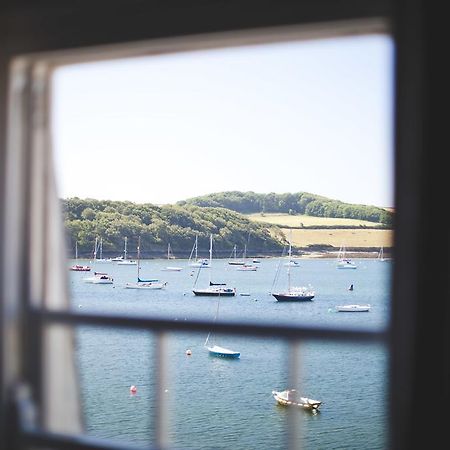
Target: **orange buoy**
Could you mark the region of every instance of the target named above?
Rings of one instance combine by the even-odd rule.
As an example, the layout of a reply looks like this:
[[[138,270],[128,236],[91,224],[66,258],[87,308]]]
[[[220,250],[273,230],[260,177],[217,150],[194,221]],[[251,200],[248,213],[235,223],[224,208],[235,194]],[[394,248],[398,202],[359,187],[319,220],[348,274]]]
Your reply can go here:
[[[136,386],[132,385],[130,388],[130,393],[134,394],[138,391],[137,390]]]
[[[191,354],[192,356],[192,352],[189,348],[187,351],[186,349],[186,355],[190,356]]]

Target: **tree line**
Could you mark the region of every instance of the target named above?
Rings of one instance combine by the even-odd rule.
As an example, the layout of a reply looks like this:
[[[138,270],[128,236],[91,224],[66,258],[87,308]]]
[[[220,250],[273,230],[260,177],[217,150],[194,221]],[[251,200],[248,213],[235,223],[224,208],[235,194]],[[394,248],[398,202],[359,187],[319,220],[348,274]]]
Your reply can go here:
[[[345,218],[369,221],[380,224],[388,228],[393,225],[393,212],[374,206],[351,204],[304,192],[279,194],[272,193],[262,194],[251,192],[228,191],[226,192],[214,193],[177,202],[177,206],[221,207],[244,214],[259,213],[283,213],[295,215],[299,214],[327,218]]]
[[[216,193],[179,202],[173,205],[138,204],[128,201],[119,201],[73,198],[61,199],[67,236],[67,247],[74,252],[76,246],[79,256],[91,257],[94,252],[95,241],[102,240],[103,257],[116,256],[124,253],[124,238],[127,237],[127,249],[130,255],[136,254],[138,237],[141,237],[141,253],[143,257],[165,255],[169,244],[176,257],[188,257],[197,237],[200,254],[207,257],[209,250],[209,237],[212,232],[214,239],[214,252],[217,257],[226,257],[235,245],[242,251],[246,247],[249,256],[256,255],[279,254],[286,244],[286,238],[278,226],[252,222],[242,214],[265,212],[312,215],[318,217],[340,217],[371,221],[389,229],[392,223],[393,213],[377,207],[362,205],[353,205],[307,193],[285,194],[261,194],[234,191]]]
[[[283,234],[278,228],[252,222],[240,213],[221,207],[201,207],[191,204],[158,206],[151,204],[138,204],[127,201],[116,201],[89,199],[74,198],[62,199],[67,242],[67,246],[75,255],[75,246],[80,257],[93,257],[95,241],[102,241],[103,257],[122,255],[124,251],[124,240],[127,236],[127,250],[129,255],[136,255],[138,238],[141,238],[141,257],[161,256],[166,254],[169,242],[173,253],[177,257],[188,257],[197,236],[199,254],[206,257],[209,252],[209,236],[213,234],[215,256],[227,257],[235,244],[241,251],[247,246],[248,255],[265,254],[280,254],[286,242]]]

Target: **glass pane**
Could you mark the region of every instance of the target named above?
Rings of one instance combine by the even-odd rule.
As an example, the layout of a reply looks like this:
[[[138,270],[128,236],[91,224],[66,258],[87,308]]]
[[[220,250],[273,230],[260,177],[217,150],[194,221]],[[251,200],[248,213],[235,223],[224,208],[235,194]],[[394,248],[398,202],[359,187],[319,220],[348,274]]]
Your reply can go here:
[[[53,82],[53,130],[56,168],[65,217],[72,309],[169,318],[175,322],[197,319],[247,321],[268,323],[384,330],[389,324],[393,244],[392,41],[388,35],[363,36],[223,48],[69,66],[56,70]],[[185,448],[286,448],[285,410],[276,406],[271,391],[288,389],[285,342],[230,336],[225,345],[240,352],[240,358],[208,358],[203,337],[174,335],[168,352],[171,375],[170,434],[175,445]],[[387,382],[385,350],[329,343],[304,344],[301,381],[306,395],[324,401],[321,415],[303,417],[300,435],[305,448],[383,448],[386,440],[387,410],[383,408]],[[139,443],[146,442],[152,416],[140,410],[149,406],[150,392],[140,391],[147,400],[134,406],[146,423],[128,427],[122,418],[112,420],[110,408],[100,409],[95,401],[96,389],[89,385],[97,375],[107,391],[110,383],[135,384],[126,374],[128,358],[135,358],[139,372],[151,377],[149,341],[132,338],[128,332],[108,330],[105,341],[112,354],[102,352],[96,336],[87,332],[78,350],[83,388],[87,396],[85,413],[90,432],[105,437],[127,436]],[[118,412],[125,411],[136,397],[109,395]],[[123,361],[115,367],[111,359],[117,344]],[[117,381],[103,376],[106,369]]]

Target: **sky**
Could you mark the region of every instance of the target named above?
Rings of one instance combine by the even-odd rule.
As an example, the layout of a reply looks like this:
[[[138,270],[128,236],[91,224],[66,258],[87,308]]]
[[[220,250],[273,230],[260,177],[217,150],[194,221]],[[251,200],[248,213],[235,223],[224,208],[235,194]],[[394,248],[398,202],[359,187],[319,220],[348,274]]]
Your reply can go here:
[[[52,132],[59,195],[63,198],[74,197],[132,201],[138,203],[165,204],[210,193],[233,190],[263,193],[308,192],[351,203],[393,207],[393,44],[390,37],[381,35],[290,42],[178,53],[111,61],[69,65],[57,69],[53,77]]]

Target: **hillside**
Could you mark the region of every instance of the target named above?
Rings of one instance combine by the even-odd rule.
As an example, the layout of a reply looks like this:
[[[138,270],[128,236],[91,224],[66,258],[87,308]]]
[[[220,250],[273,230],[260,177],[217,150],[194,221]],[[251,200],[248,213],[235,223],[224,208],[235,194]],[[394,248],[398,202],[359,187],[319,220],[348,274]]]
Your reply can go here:
[[[327,218],[355,219],[379,224],[389,228],[393,222],[393,213],[387,209],[368,205],[361,205],[351,204],[305,192],[278,194],[273,193],[263,194],[251,192],[228,191],[210,194],[185,200],[176,204],[180,206],[190,205],[202,207],[223,207],[243,214],[268,213],[276,213]]]
[[[249,220],[260,223],[279,226],[287,228],[335,228],[339,227],[346,228],[360,228],[364,227],[369,228],[381,228],[380,224],[364,220],[344,218],[338,218],[318,217],[303,215],[296,215],[273,213],[256,213],[245,215]]]
[[[276,256],[280,254],[291,231],[294,253],[314,251],[334,251],[344,244],[348,249],[372,251],[382,246],[388,248],[392,246],[392,231],[384,224],[359,218],[322,217],[291,213],[261,213],[243,214],[220,206],[199,206],[184,202],[173,205],[138,204],[129,202],[73,198],[62,200],[69,255],[73,255],[76,244],[79,256],[92,257],[96,238],[102,240],[103,257],[122,255],[124,247],[124,237],[128,238],[128,251],[130,258],[136,253],[137,239],[141,236],[141,253],[143,257],[160,257],[166,254],[169,242],[175,256],[180,258],[189,256],[197,235],[202,256],[207,256],[209,245],[209,236],[213,233],[215,257],[228,257],[235,244],[241,253],[246,246],[249,256]],[[361,211],[367,211],[363,204]]]

